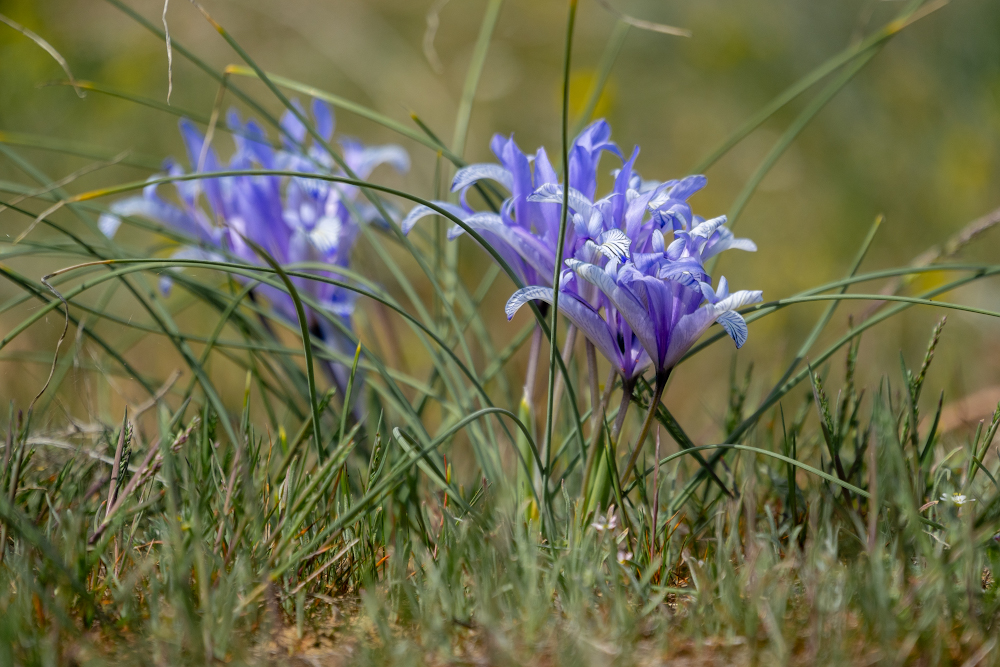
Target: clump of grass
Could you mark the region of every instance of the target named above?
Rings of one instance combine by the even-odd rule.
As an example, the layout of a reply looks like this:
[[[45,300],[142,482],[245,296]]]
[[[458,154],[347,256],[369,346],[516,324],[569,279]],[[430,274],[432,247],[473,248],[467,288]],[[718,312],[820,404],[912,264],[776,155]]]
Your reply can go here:
[[[646,411],[653,446],[608,447],[615,381],[598,385],[596,361],[559,353],[559,311],[533,308],[534,322],[501,349],[480,306],[501,273],[518,280],[501,255],[466,225],[498,263],[476,288],[463,284],[456,245],[445,246],[443,228],[410,239],[400,230],[388,198],[431,206],[440,219],[465,224],[449,210],[422,197],[345,174],[258,169],[228,174],[310,179],[359,189],[379,223],[360,227],[365,245],[396,284],[384,289],[363,270],[317,264],[284,265],[255,243],[256,265],[213,247],[221,256],[159,258],[146,242],[199,246],[199,240],[145,218],[122,216],[135,244],[109,239],[98,226],[105,196],[138,190],[147,183],[117,184],[73,196],[7,144],[0,152],[35,183],[0,183],[6,207],[30,230],[0,248],[0,274],[19,290],[0,310],[25,315],[0,341],[2,349],[51,315],[64,337],[54,351],[17,356],[48,373],[42,392],[23,406],[10,402],[0,481],[0,664],[270,664],[295,658],[318,663],[642,663],[677,657],[763,664],[946,663],[996,660],[999,470],[985,458],[1000,425],[1000,409],[962,447],[938,432],[943,397],[929,420],[921,418],[920,401],[944,322],[936,326],[921,364],[863,390],[855,375],[862,333],[917,304],[994,316],[998,313],[932,299],[1000,271],[997,265],[943,264],[857,273],[881,221],[875,221],[845,279],[740,311],[749,322],[795,304],[824,300],[830,303],[776,384],[767,388],[735,364],[719,444],[696,441],[660,400],[665,378],[640,379],[621,393]],[[246,65],[215,71],[172,35],[171,48],[221,84],[216,106],[203,119],[214,132],[222,99],[231,94],[287,140],[298,140],[237,80],[254,76],[289,113],[296,109],[283,90],[299,91],[388,127],[438,153],[439,176],[459,167],[476,87],[501,4],[488,4],[450,149],[418,118],[414,129],[332,94],[266,73],[222,26],[216,28]],[[737,215],[769,168],[810,119],[893,35],[937,6],[911,1],[893,22],[804,77],[724,142],[705,167],[794,98],[834,71],[839,72],[779,140],[734,206]],[[532,400],[515,406],[505,365],[529,338],[538,350],[547,335],[550,351],[546,418],[537,418]],[[354,355],[314,334],[324,305],[296,284],[323,282],[361,295],[361,327],[340,327]],[[959,276],[925,293],[847,293],[852,285],[934,270]],[[152,336],[166,345],[189,378],[154,378],[134,349]],[[840,301],[873,300],[874,306],[826,349],[814,349]],[[598,452],[612,473],[606,498],[588,494],[586,476]],[[568,162],[568,85],[575,3],[571,1],[564,76],[563,163]],[[327,363],[351,369],[347,383],[326,388],[314,367]],[[74,383],[86,387],[84,419],[59,402]],[[394,252],[412,259],[433,302],[427,304]],[[424,375],[409,368],[400,352],[408,340],[427,361]],[[334,162],[340,157],[306,116],[293,111]],[[276,310],[262,287],[293,301],[295,318]],[[57,267],[39,280],[15,268],[42,261]],[[617,30],[600,69],[609,72],[625,33]],[[843,386],[835,392],[828,363],[845,358]],[[118,0],[109,0],[161,38],[165,34]],[[211,323],[208,331],[184,325],[188,308]],[[154,286],[154,274],[171,279],[175,293],[168,297]],[[496,207],[497,192],[482,185],[475,196]],[[720,333],[691,349],[688,359],[721,337]],[[126,400],[99,399],[114,387]],[[156,182],[203,179],[195,173]],[[123,304],[144,316],[124,316]]]

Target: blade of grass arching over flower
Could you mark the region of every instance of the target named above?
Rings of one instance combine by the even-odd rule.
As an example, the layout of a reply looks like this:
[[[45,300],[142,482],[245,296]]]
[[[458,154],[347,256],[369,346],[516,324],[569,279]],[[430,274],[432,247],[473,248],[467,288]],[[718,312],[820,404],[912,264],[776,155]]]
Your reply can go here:
[[[255,72],[268,89],[303,126],[313,139],[351,179],[358,180],[355,173],[343,158],[317,130],[313,124],[280,90],[267,75],[225,28],[212,18],[202,5],[194,3],[202,15],[233,49]],[[433,269],[407,238],[386,210],[376,189],[368,187],[368,183],[359,181],[362,192],[392,231],[399,243],[404,246],[421,268],[438,297],[444,299],[445,294],[437,280]],[[386,264],[425,321],[430,324],[433,320],[406,276],[389,260]],[[473,441],[477,456],[481,465],[493,475],[499,475],[500,471],[492,462],[492,458]],[[442,304],[452,327],[457,331],[461,328],[450,303],[445,299]],[[464,336],[458,336],[458,342],[468,365],[473,366],[472,355]],[[345,198],[343,202],[354,217],[359,217],[353,202]],[[370,238],[372,232],[364,224],[360,228],[363,235]],[[374,244],[379,255],[385,255],[385,250]]]
[[[546,411],[546,422],[542,449],[544,462],[540,469],[546,510],[551,513],[548,501],[549,454],[553,427],[553,416],[557,358],[561,361],[559,351],[557,335],[559,312],[560,277],[563,270],[562,261],[567,230],[570,187],[563,187],[563,198],[558,239],[555,253],[554,272],[552,283],[554,285],[549,339],[550,343],[550,353]],[[561,150],[561,167],[563,183],[569,184],[569,97],[572,44],[578,4],[577,0],[569,0],[564,56],[562,99],[561,132],[562,143]],[[567,385],[573,384],[571,379],[568,375],[564,378]],[[580,423],[577,418],[578,428]]]
[[[689,173],[703,173],[732,148],[782,108],[801,94],[830,74],[871,48],[883,44],[908,26],[946,4],[947,0],[933,0],[925,5],[923,0],[910,0],[896,18],[858,44],[852,45],[832,57],[785,90],[743,124],[726,139],[723,144],[693,168]]]
[[[489,0],[480,28],[466,76],[456,118],[454,133],[451,148],[453,154],[460,158],[464,157],[464,152],[473,105],[492,36],[497,23],[503,0]]]
[[[309,394],[309,402],[313,421],[312,432],[318,458],[323,461],[324,455],[320,424],[320,414],[311,339],[308,321],[303,304],[298,291],[286,272],[270,253],[246,236],[241,235],[242,240],[277,273],[287,290],[293,301],[300,328],[304,354]],[[345,401],[345,413],[348,408]],[[354,369],[356,372],[356,360]]]
[[[475,379],[471,371],[463,364],[448,344],[387,296],[368,290],[359,288],[352,284],[307,272],[293,270],[290,266],[286,271],[290,277],[315,280],[336,286],[374,300],[386,306],[400,315],[420,334],[433,340],[441,350],[445,352],[462,372],[473,382],[482,396],[486,396],[485,392]],[[122,260],[129,263],[150,266],[172,266],[181,265],[214,268],[249,277],[254,276],[260,283],[279,288],[280,284],[255,274],[269,271],[261,267],[246,265],[238,270],[226,264],[204,260]],[[364,367],[388,374],[390,378],[406,378],[407,382],[420,389],[419,381],[400,373],[394,373],[380,366],[371,366],[367,364]],[[336,359],[346,364],[353,359],[339,354]],[[307,304],[312,308],[319,306],[308,297],[304,297]],[[317,264],[315,268],[329,269],[334,268]],[[335,267],[343,273],[353,273],[339,267]],[[309,268],[314,265],[304,265]],[[190,339],[197,340],[196,336]]]
[[[820,335],[830,321],[840,301],[832,301],[827,307],[798,351],[795,357],[774,387],[771,392],[778,390],[806,357]],[[853,262],[847,278],[851,278],[855,276],[869,249],[884,219],[883,215],[879,215],[872,224]],[[844,294],[850,286],[845,285],[840,288],[839,293]]]
[[[123,259],[99,262],[103,265],[118,264],[132,265],[124,268],[101,274],[68,291],[64,295],[68,300],[89,289],[106,281],[116,279],[126,274],[147,270],[151,267],[184,266],[211,268],[257,280],[264,284],[280,289],[286,287],[282,281],[265,278],[261,273],[276,273],[273,268],[203,260],[164,259],[160,260]],[[412,316],[387,301],[349,284],[313,274],[290,271],[287,276],[316,280],[354,291],[365,296],[379,300],[419,327],[423,328],[426,335],[434,339],[456,364],[470,379],[484,401],[489,402],[489,398],[468,369],[464,367],[458,357],[444,342]],[[356,340],[352,332],[334,316],[323,311],[321,306],[313,298],[299,294],[305,304],[351,339]],[[390,375],[376,356],[367,353],[366,357],[375,363],[378,371],[397,398],[400,406],[410,406],[396,387]],[[423,426],[412,412],[404,410],[402,414],[407,417],[411,424],[423,431]],[[52,309],[48,307],[30,317],[32,324]],[[92,263],[64,269],[59,273],[65,273],[95,265]],[[16,329],[15,336],[25,329],[26,325]]]
[[[351,178],[324,174],[305,173],[294,171],[270,170],[240,170],[238,171],[219,171],[208,174],[190,174],[171,176],[113,186],[80,194],[66,200],[68,204],[93,200],[98,198],[142,189],[151,185],[230,176],[264,175],[302,177],[364,187],[371,190],[393,195],[427,207],[459,226],[488,252],[518,288],[524,287],[521,281],[499,253],[481,237],[479,233],[453,214],[431,202],[411,194],[392,188]],[[567,391],[576,421],[579,422],[579,412],[569,375],[560,355],[556,355],[560,370],[567,379]],[[535,303],[530,301],[527,305],[531,310],[544,334],[549,335],[548,324]],[[310,280],[325,280],[320,276],[306,275]],[[178,265],[185,265],[190,262],[174,261]],[[477,389],[485,396],[476,380]],[[583,445],[582,432],[579,439]],[[355,289],[348,285],[347,289]],[[476,377],[470,374],[470,378]]]
[[[189,364],[195,363],[192,369],[201,382],[207,381],[207,377],[193,359],[193,354],[185,354],[186,342],[176,336],[178,332],[168,312],[160,306],[156,313],[138,289],[122,277],[123,284],[147,311],[162,330],[175,345]],[[24,170],[41,183],[46,183],[46,176],[4,146],[0,146],[0,151],[6,154]],[[45,220],[46,223],[76,243],[91,256],[103,258],[96,250],[71,233],[49,220]],[[97,228],[93,221],[81,213],[74,202],[67,204],[88,227]],[[225,415],[220,402],[212,387],[206,387],[205,391],[210,400],[214,396],[221,415]],[[101,346],[112,352],[112,356],[121,363],[125,363],[123,357],[116,351],[102,342]],[[10,209],[31,217],[35,216],[9,202],[5,205]],[[231,431],[231,424],[225,423],[228,436],[235,437],[235,433]],[[147,287],[145,291],[155,303],[155,294]],[[9,343],[12,337],[8,336],[0,344],[0,348]],[[53,193],[65,196],[61,188],[54,188]],[[147,383],[143,382],[144,387],[153,394],[154,390]],[[118,248],[108,239],[107,244],[114,249]],[[19,332],[24,330],[18,326],[15,331]],[[93,339],[93,333],[87,332]],[[49,301],[50,306],[55,302]]]
[[[76,307],[95,314],[126,327],[154,334],[168,336],[169,334],[158,327],[151,325],[142,325],[131,319],[122,318],[104,312],[96,311],[91,307],[77,302]],[[257,351],[264,351],[288,354],[294,354],[295,350],[287,350],[280,347],[231,342],[227,346]],[[402,374],[389,371],[391,376],[411,385],[420,390],[424,389],[417,381]],[[321,345],[320,350],[325,352],[326,356],[345,364],[350,363],[350,358],[335,354]],[[209,339],[193,335],[177,334],[177,337],[185,341],[208,342]],[[249,365],[237,358],[229,357],[231,361],[245,369],[249,369]],[[169,260],[159,260],[156,266],[174,266],[176,262]],[[115,347],[127,350],[130,345],[126,343],[121,343]],[[19,328],[11,333],[11,339],[25,329]],[[177,283],[181,285],[186,284],[184,280],[178,277]],[[310,276],[309,274],[295,273],[296,277]],[[291,408],[296,409],[294,403],[288,403]],[[275,395],[281,395],[273,389],[269,387]],[[270,286],[277,286],[281,283],[275,283]],[[370,369],[379,370],[372,365]],[[91,264],[91,268],[97,268],[97,266]],[[304,354],[300,349],[297,354]],[[352,273],[345,269],[344,273]],[[106,274],[102,274],[105,278],[109,278]],[[262,315],[267,313],[261,310]],[[285,324],[280,320],[275,321]],[[364,367],[369,368],[368,363]],[[284,400],[288,402],[287,396]]]
[[[628,23],[619,19],[615,24],[597,68],[597,75],[588,91],[586,103],[582,112],[573,129],[573,135],[577,136],[592,119],[614,65],[625,43],[630,27]]]
[[[779,138],[750,178],[732,205],[727,215],[729,229],[733,230],[746,205],[764,178],[788,148],[811,121],[836,95],[845,86],[869,63],[880,50],[882,46],[876,46],[863,54],[847,66],[822,90],[814,97]],[[713,269],[719,254],[705,267],[710,273]]]

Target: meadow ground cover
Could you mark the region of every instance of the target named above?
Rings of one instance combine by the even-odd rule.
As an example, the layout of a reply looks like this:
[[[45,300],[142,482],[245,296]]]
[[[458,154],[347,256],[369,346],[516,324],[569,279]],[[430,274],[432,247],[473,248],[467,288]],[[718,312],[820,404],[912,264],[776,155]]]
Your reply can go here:
[[[698,33],[622,13],[616,3],[566,1],[552,15],[498,0],[460,10],[477,15],[450,119],[388,110],[371,83],[367,103],[269,71],[248,40],[209,4],[106,2],[110,12],[154,43],[162,83],[154,95],[83,79],[50,35],[7,7],[0,14],[8,38],[64,72],[57,88],[70,105],[112,99],[130,114],[156,113],[156,138],[179,149],[164,158],[39,131],[0,128],[0,254],[3,384],[8,400],[0,478],[0,664],[809,664],[998,665],[1000,534],[1000,408],[989,383],[980,392],[955,392],[954,374],[991,378],[998,320],[991,233],[1000,212],[974,218],[894,264],[879,242],[910,252],[913,238],[877,217],[857,235],[836,274],[801,286],[825,253],[809,217],[774,223],[788,234],[733,232],[749,202],[813,122],[892,43],[952,9],[935,0],[864,4],[847,45],[779,87],[774,98],[714,138],[693,173],[665,171],[633,127],[670,122],[671,105],[647,103],[610,111],[609,90],[631,38],[698,41]],[[528,92],[488,93],[505,72],[488,66],[512,15],[554,62],[551,126],[471,128],[484,94],[531,107]],[[782,128],[721,213],[704,173],[770,127]],[[426,68],[444,72],[436,44],[452,10],[438,1],[419,11]],[[383,32],[387,52],[398,37],[367,4],[344,2],[332,19]],[[579,49],[597,19],[610,32],[587,81],[577,79]],[[189,104],[186,87],[196,74],[210,82],[207,104]],[[203,38],[187,40],[206,25],[225,50],[221,67]],[[407,63],[370,62],[372,82]],[[954,211],[965,190],[945,191]]]

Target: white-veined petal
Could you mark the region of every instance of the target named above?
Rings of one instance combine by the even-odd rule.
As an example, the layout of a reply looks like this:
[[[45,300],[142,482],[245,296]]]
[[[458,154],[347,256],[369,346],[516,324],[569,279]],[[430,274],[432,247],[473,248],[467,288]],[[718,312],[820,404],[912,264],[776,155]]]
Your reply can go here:
[[[451,190],[455,192],[475,184],[479,180],[488,179],[493,180],[501,184],[509,191],[513,191],[513,178],[510,172],[499,165],[488,163],[480,163],[466,166],[458,171],[453,180]]]
[[[743,317],[738,313],[732,310],[728,310],[719,314],[716,321],[725,329],[728,334],[734,341],[737,348],[741,348],[748,338],[748,329],[747,324]]]
[[[631,241],[621,229],[611,229],[602,233],[598,239],[600,252],[610,259],[615,258],[623,261],[627,258],[630,249]]]

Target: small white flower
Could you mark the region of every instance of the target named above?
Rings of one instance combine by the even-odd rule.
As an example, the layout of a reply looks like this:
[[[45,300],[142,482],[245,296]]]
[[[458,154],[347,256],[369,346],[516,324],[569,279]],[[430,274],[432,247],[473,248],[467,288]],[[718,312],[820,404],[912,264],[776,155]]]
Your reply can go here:
[[[942,494],[941,500],[945,502],[950,502],[956,505],[961,506],[967,503],[975,502],[975,499],[970,499],[965,494],[953,493],[951,494]]]
[[[617,555],[617,559],[620,564],[631,561],[633,557],[633,553],[623,550],[619,550]]]
[[[614,511],[614,506],[610,507],[606,516],[599,516],[590,526],[599,532],[612,531],[617,527],[617,517]]]

